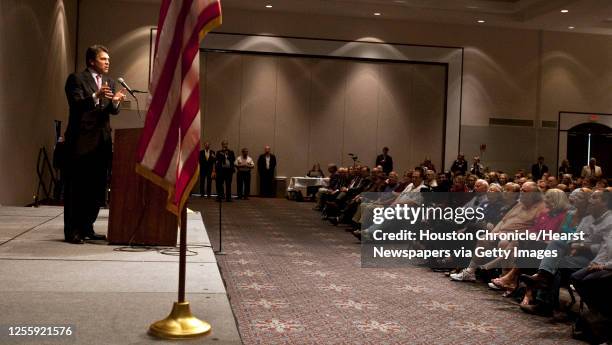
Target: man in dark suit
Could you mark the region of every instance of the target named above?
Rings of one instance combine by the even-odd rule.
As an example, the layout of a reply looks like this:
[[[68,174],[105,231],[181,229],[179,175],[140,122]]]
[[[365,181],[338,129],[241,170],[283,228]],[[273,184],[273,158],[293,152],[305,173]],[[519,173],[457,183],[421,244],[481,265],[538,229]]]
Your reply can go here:
[[[267,145],[264,149],[264,153],[259,156],[257,164],[260,180],[260,195],[266,197],[275,197],[274,184],[276,162],[276,158],[275,155],[271,154],[271,148]]]
[[[84,239],[104,240],[106,236],[95,234],[93,226],[101,206],[105,205],[107,181],[112,155],[112,144],[109,114],[118,115],[120,103],[125,99],[125,89],[115,92],[115,82],[107,76],[110,64],[108,49],[100,45],[93,45],[86,50],[86,63],[87,67],[84,71],[71,74],[66,81],[65,90],[69,107],[69,120],[65,135],[65,160],[63,164],[65,182],[64,233],[66,242],[81,244]]]
[[[382,166],[383,170],[384,173],[388,175],[392,170],[393,172],[393,161],[392,157],[388,155],[389,149],[388,147],[383,147],[382,152],[382,154],[378,155],[376,159],[375,166]]]
[[[235,155],[233,151],[228,149],[228,144],[227,140],[223,140],[221,144],[222,145],[222,149],[216,152],[214,169],[212,175],[213,179],[216,179],[217,200],[221,202],[224,196],[227,202],[231,202],[231,187],[233,175],[235,168]],[[225,185],[225,192],[224,189],[224,183]]]
[[[200,195],[210,197],[212,192],[212,175],[213,167],[215,163],[215,152],[210,149],[210,145],[207,141],[204,144],[204,149],[200,151],[199,159],[200,165]],[[206,189],[204,188],[206,185]]]
[[[538,163],[533,164],[531,169],[533,181],[537,181],[541,179],[544,173],[546,173],[550,170],[548,168],[544,163],[544,158],[543,156],[539,156],[537,162]]]
[[[459,153],[456,160],[453,163],[450,169],[453,175],[457,176],[458,175],[465,175],[467,171],[468,164],[463,153]]]

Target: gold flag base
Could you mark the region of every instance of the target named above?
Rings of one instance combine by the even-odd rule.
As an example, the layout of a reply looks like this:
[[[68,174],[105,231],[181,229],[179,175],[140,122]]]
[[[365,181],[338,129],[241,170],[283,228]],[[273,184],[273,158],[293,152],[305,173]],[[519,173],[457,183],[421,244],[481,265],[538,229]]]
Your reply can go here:
[[[209,333],[212,327],[208,322],[202,321],[193,316],[188,302],[175,302],[171,312],[165,319],[158,321],[152,324],[149,329],[149,334],[159,338],[170,339],[176,339],[193,338]]]

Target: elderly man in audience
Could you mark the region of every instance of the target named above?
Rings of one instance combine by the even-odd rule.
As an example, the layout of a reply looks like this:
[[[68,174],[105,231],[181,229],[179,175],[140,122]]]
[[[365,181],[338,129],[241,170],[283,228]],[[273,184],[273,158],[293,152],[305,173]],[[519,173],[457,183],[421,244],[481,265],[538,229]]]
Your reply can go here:
[[[499,182],[499,177],[497,172],[495,171],[491,171],[489,172],[484,174],[484,179],[490,184]]]
[[[509,174],[504,173],[500,173],[498,179],[498,183],[502,186],[503,186],[507,183],[510,182],[508,175]]]
[[[359,194],[368,189],[373,182],[370,176],[370,171],[367,166],[363,167],[357,167],[353,170],[353,176],[347,187],[341,189],[336,198],[327,204],[327,218],[335,225],[341,222],[345,222],[352,218],[355,208],[354,204],[358,201],[355,199]]]
[[[432,192],[437,186],[436,175],[435,170],[429,170],[429,169],[425,171],[425,179],[424,184],[428,186]]]
[[[541,179],[537,181],[537,186],[539,191],[543,193],[547,191],[549,188],[546,180],[545,179]]]
[[[315,196],[317,203],[315,210],[322,210],[324,205],[323,204],[322,196],[336,189],[337,189],[338,184],[340,176],[338,172],[338,168],[336,164],[331,163],[328,165],[329,181],[327,187],[323,187],[319,189]]]
[[[371,225],[372,213],[374,208],[388,205],[395,199],[396,195],[394,192],[388,193],[382,193],[386,188],[388,180],[386,175],[382,171],[372,175],[373,182],[368,189],[364,190],[365,194],[357,196],[354,200],[359,204],[351,220],[354,229],[353,234],[359,238],[360,238],[360,228],[366,228]]]
[[[523,230],[531,228],[534,224],[538,215],[545,209],[545,205],[542,199],[540,193],[537,193],[537,185],[533,182],[527,182],[522,185],[519,201],[515,206],[506,213],[502,220],[489,231],[496,232],[511,232]],[[482,258],[474,257],[470,262],[469,266],[460,272],[455,274],[451,274],[450,279],[456,281],[476,281],[475,273],[477,268],[485,263]],[[496,244],[489,241],[479,241],[478,246],[485,247],[492,247]]]
[[[470,174],[466,177],[465,182],[466,180],[465,185],[468,190],[468,192],[473,192],[474,190],[476,180],[480,177],[474,174]]]
[[[456,231],[463,233],[474,233],[481,229],[493,228],[493,225],[498,223],[506,212],[512,207],[514,202],[510,203],[508,199],[503,199],[502,187],[497,184],[488,185],[487,181],[481,180],[477,180],[476,185],[478,195],[476,195],[463,207],[482,207],[484,216],[482,220],[475,220],[467,223]],[[467,249],[473,250],[476,245],[477,241],[462,241],[455,243],[455,247],[463,247]],[[464,267],[469,264],[469,259],[459,258],[455,261],[455,266]],[[448,268],[446,260],[442,262],[442,264]],[[461,269],[456,269],[451,273],[458,273]]]
[[[566,174],[561,175],[561,179],[560,183],[564,184],[568,186],[573,182],[572,179],[572,175],[570,173],[566,173]]]
[[[581,177],[586,178],[592,178],[590,177],[600,178],[604,175],[603,174],[601,167],[597,165],[597,161],[595,157],[592,157],[590,160],[588,165],[583,166],[581,173]]]
[[[348,191],[348,187],[350,183],[350,179],[349,172],[348,168],[344,167],[339,167],[337,174],[337,178],[332,186],[331,179],[329,185],[327,189],[321,194],[319,199],[322,213],[322,218],[327,219],[328,217],[327,212],[331,202],[333,202],[337,198]]]
[[[483,165],[480,161],[480,156],[475,156],[471,165],[470,168],[469,172],[479,178],[483,177],[484,175],[484,170],[485,170]]]

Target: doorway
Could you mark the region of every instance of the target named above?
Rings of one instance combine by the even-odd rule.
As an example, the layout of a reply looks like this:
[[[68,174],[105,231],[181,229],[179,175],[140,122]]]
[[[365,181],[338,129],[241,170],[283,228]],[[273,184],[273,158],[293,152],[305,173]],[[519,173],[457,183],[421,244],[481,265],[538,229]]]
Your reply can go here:
[[[600,123],[583,123],[570,128],[567,133],[567,157],[573,170],[574,176],[580,176],[582,167],[588,164],[590,157],[595,157],[597,160],[597,165],[601,166],[604,176],[609,176],[612,171],[612,128]]]

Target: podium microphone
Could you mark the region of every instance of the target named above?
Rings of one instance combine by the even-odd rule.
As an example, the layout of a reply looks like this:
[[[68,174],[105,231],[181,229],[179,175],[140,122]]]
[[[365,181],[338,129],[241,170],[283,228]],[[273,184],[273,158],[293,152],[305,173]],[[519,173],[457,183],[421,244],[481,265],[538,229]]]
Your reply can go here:
[[[126,83],[122,77],[121,77],[116,80],[135,98],[136,98],[134,94],[137,93],[146,93],[146,92],[130,88]]]

